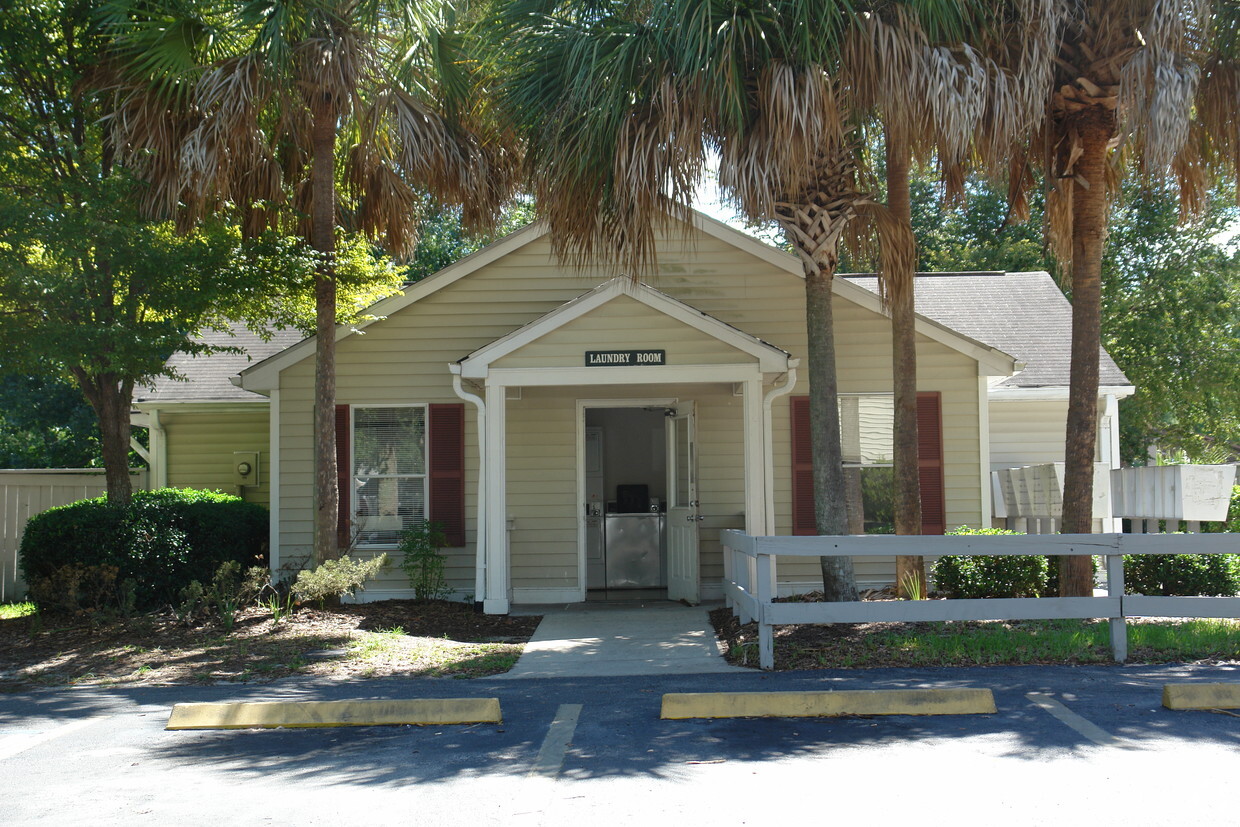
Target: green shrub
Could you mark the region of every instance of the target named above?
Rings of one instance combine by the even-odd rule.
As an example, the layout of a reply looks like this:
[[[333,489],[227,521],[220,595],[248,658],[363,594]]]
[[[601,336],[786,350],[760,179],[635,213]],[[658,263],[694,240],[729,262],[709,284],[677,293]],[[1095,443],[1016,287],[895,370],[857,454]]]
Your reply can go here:
[[[1240,533],[1240,485],[1233,486],[1227,519],[1223,521],[1207,522],[1201,525],[1203,533]]]
[[[62,566],[45,576],[37,578],[29,583],[30,599],[40,607],[77,615],[86,615],[92,620],[106,619],[118,616],[129,616],[134,609],[136,601],[136,585],[132,579],[118,579],[119,570],[116,566],[71,564]]]
[[[1046,593],[1048,576],[1048,559],[1043,555],[990,556],[948,555],[940,558],[933,566],[933,576],[937,589],[952,598],[968,599],[989,598],[1036,597]],[[1002,529],[972,529],[966,526],[947,533],[954,535],[1013,535],[1021,533]]]
[[[326,561],[315,569],[299,571],[291,592],[297,600],[303,602],[315,602],[320,606],[347,596],[354,596],[365,581],[373,579],[388,562],[386,553],[367,561],[355,560],[348,557]]]
[[[1125,592],[1131,594],[1174,596],[1231,596],[1240,593],[1240,555],[1226,554],[1166,554],[1162,555],[1126,555],[1124,559],[1125,571]]]
[[[399,539],[399,549],[403,556],[400,564],[407,577],[417,600],[432,600],[446,598],[451,592],[445,577],[445,560],[440,550],[446,545],[446,537],[440,523],[425,520],[411,525],[402,532]]]
[[[20,564],[25,581],[30,584],[46,579],[65,566],[115,566],[118,582],[133,580],[137,607],[146,608],[173,603],[190,582],[210,583],[222,564],[232,560],[245,567],[265,563],[269,513],[262,507],[224,493],[186,489],[164,489],[135,492],[129,506],[111,505],[102,497],[50,509],[30,519],[21,543]]]

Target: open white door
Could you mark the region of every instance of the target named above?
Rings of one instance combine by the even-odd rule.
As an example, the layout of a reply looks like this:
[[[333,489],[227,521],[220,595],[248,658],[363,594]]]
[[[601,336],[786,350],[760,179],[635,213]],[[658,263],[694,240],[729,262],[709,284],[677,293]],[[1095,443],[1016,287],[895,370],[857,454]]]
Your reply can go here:
[[[667,420],[667,432],[668,504],[667,508],[668,598],[672,600],[683,600],[693,604],[700,602],[699,583],[699,547],[698,526],[699,522],[696,471],[696,455],[693,402],[677,404],[675,415]]]

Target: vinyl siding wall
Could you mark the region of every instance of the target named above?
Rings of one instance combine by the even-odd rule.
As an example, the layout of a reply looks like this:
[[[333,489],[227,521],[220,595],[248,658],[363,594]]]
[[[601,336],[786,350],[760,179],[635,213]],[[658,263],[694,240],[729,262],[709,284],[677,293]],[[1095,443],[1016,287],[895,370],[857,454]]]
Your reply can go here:
[[[508,403],[508,514],[516,521],[510,534],[513,588],[577,587],[576,399],[637,397],[693,399],[697,402],[702,513],[702,585],[708,596],[722,574],[718,531],[743,526],[743,399],[726,386],[651,385],[638,387],[528,388]],[[605,270],[562,270],[552,262],[545,237],[517,250],[338,344],[338,402],[350,404],[457,402],[446,365],[554,309],[615,274]],[[805,359],[804,281],[701,232],[687,244],[679,236],[661,241],[659,275],[646,281],[679,300]],[[730,348],[658,316],[625,296],[504,358],[503,367],[549,364],[582,365],[584,349],[644,348],[668,350],[668,364],[705,363]],[[919,336],[920,389],[943,392],[948,524],[977,524],[980,518],[980,468],[977,363],[964,355]],[[310,554],[312,525],[312,357],[281,373],[281,558]],[[835,309],[840,386],[842,392],[890,392],[890,321],[840,298]],[[466,505],[468,549],[451,553],[448,572],[454,587],[473,593],[478,461],[475,409],[466,407]],[[791,533],[789,398],[776,401],[773,414],[777,531]],[[858,572],[862,584],[891,581],[892,563],[880,562]],[[814,580],[813,561],[799,568],[781,567],[781,579]],[[809,393],[803,370],[794,393]],[[377,589],[400,587],[397,577]]]
[[[269,502],[271,473],[269,448],[268,407],[265,403],[254,404],[252,411],[178,413],[169,409],[160,410],[160,421],[166,433],[167,479],[169,486],[203,489],[218,489],[228,493],[239,493],[245,500],[267,506]],[[259,452],[259,485],[238,488],[233,481],[234,451]]]

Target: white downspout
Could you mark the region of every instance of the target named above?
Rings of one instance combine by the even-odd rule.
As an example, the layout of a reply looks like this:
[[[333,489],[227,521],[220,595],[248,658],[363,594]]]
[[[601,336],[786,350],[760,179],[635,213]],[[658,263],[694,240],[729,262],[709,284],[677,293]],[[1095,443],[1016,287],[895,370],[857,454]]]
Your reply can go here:
[[[791,393],[795,387],[797,379],[796,368],[799,364],[800,359],[789,359],[788,364],[789,368],[785,376],[785,382],[781,385],[775,386],[763,396],[763,428],[765,471],[764,489],[766,516],[765,522],[768,534],[776,535],[774,492],[774,465],[772,415],[773,403],[776,399]]]
[[[486,545],[485,470],[487,466],[486,459],[486,406],[483,398],[467,391],[463,388],[459,364],[453,363],[448,366],[453,376],[453,389],[458,397],[476,406],[477,413],[476,420],[479,462],[476,499],[476,532],[475,601],[478,605],[486,598]]]

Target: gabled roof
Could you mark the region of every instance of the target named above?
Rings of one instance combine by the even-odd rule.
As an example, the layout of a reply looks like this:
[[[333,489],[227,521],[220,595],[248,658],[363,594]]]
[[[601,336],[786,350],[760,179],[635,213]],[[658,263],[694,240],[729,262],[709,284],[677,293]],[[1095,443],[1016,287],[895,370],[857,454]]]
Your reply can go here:
[[[337,342],[450,285],[500,258],[544,237],[548,231],[544,221],[536,221],[405,289],[402,293],[380,301],[366,311],[373,319],[355,327],[339,326],[336,331]],[[1010,354],[925,316],[918,316],[917,332],[979,361],[982,374],[1007,376],[1012,373],[1015,360]],[[805,278],[799,259],[702,213],[693,212],[694,228],[799,278]],[[313,355],[315,346],[313,337],[240,372],[241,387],[262,392],[277,387],[279,372]],[[881,312],[879,299],[872,291],[843,279],[835,279],[832,286],[835,294],[874,312]]]
[[[195,337],[196,341],[213,346],[241,348],[241,353],[221,352],[198,356],[177,352],[168,360],[167,366],[186,379],[182,381],[165,376],[156,377],[152,386],[135,390],[134,403],[234,402],[267,402],[266,397],[237,386],[230,380],[247,367],[287,349],[304,338],[300,332],[293,330],[274,331],[267,341],[239,324],[235,324],[227,331],[207,331]]]
[[[763,372],[783,372],[796,365],[799,360],[789,360],[789,353],[678,300],[646,284],[634,281],[626,276],[617,276],[514,331],[482,347],[457,362],[464,378],[484,378],[491,363],[504,357],[621,296],[627,296],[654,310],[708,335],[754,358]]]
[[[1001,388],[1047,388],[1068,386],[1071,345],[1071,306],[1051,275],[1044,271],[1024,272],[918,273],[915,288],[915,306],[917,312],[962,333],[1013,355],[1026,366],[1024,370],[997,384]],[[1104,349],[1100,356],[1100,387],[1128,388],[1132,385]],[[845,275],[844,280],[877,294],[877,280],[873,275]]]

